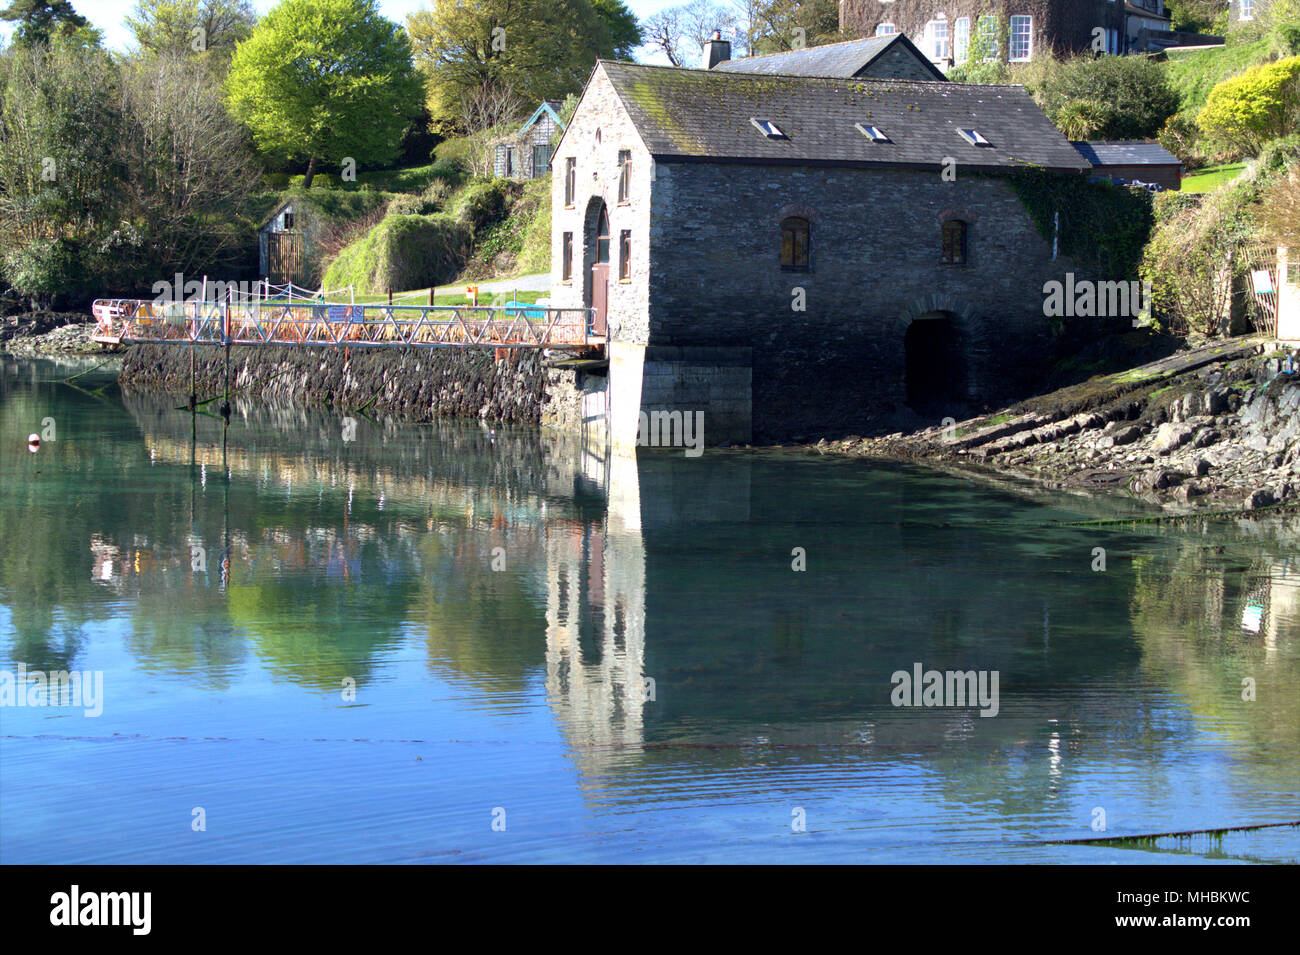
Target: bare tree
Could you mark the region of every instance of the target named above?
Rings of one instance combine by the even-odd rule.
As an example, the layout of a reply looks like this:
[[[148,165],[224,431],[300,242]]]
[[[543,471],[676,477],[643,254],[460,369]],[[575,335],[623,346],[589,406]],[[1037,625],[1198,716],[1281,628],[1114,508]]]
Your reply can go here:
[[[522,96],[518,95],[509,83],[503,80],[487,79],[463,93],[460,102],[461,120],[467,133],[473,135],[498,126],[518,120],[524,104]]]
[[[737,17],[729,8],[707,0],[693,0],[684,6],[668,8],[648,18],[642,25],[645,45],[663,52],[672,65],[680,67],[699,58],[708,39],[717,30],[725,40],[737,36]]]
[[[667,8],[648,18],[642,25],[645,46],[662,51],[673,66],[679,67],[683,66],[685,50],[684,48],[682,8]]]
[[[119,160],[126,173],[123,182],[125,204],[150,226],[145,266],[163,265],[186,272],[208,266],[233,253],[243,238],[234,224],[234,213],[241,207],[260,178],[245,131],[226,112],[220,82],[208,70],[196,70],[185,56],[167,55],[128,64],[123,70],[120,93],[122,124]]]

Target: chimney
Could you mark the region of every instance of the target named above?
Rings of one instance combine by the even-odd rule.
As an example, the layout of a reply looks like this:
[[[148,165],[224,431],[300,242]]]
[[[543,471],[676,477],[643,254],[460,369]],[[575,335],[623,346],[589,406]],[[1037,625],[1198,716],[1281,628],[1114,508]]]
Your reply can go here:
[[[721,38],[720,30],[715,29],[710,39],[706,41],[703,47],[705,69],[713,69],[717,64],[731,59],[730,42]]]

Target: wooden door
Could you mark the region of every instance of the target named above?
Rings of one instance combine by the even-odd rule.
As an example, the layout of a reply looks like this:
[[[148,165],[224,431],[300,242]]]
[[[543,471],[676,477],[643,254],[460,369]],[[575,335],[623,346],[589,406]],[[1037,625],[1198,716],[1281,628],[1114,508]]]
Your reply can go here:
[[[603,336],[607,335],[607,309],[609,264],[598,262],[592,265],[592,306],[593,310],[592,331],[594,335]]]
[[[268,245],[268,278],[274,284],[282,284],[290,281],[297,282],[302,281],[303,263],[303,246],[301,233],[274,232],[267,235]]]

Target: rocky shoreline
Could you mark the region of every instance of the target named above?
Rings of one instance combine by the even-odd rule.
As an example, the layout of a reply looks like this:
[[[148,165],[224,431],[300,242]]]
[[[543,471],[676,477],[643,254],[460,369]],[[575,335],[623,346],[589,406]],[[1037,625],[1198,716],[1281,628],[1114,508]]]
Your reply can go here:
[[[1031,481],[1044,487],[1095,490],[1128,496],[1180,513],[1210,508],[1251,510],[1300,502],[1300,364],[1288,351],[1262,339],[1236,339],[1184,351],[1159,361],[1036,397],[989,415],[910,433],[819,442],[812,450],[990,472]]]
[[[18,354],[93,354],[106,350],[90,338],[94,325],[93,319],[85,313],[38,311],[7,315],[0,319],[0,350]]]

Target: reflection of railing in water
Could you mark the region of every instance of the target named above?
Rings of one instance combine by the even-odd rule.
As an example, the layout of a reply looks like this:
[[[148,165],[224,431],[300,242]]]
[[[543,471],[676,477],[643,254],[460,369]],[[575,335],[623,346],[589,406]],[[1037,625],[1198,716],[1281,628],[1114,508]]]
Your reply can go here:
[[[160,303],[131,299],[99,299],[91,307],[97,324],[91,338],[102,343],[121,343],[342,346],[353,347],[582,347],[604,341],[591,334],[591,310],[578,308],[462,306],[400,306],[377,304],[242,302],[236,303],[194,302]]]

